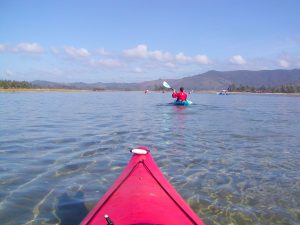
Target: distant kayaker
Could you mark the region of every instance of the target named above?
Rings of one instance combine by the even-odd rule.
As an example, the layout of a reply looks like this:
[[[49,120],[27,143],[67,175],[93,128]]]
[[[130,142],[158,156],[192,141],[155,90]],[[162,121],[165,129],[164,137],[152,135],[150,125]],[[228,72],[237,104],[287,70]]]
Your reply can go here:
[[[173,90],[172,97],[175,98],[177,98],[177,101],[186,101],[187,99],[187,95],[184,91],[184,87],[180,87],[180,92],[176,92],[174,88]]]

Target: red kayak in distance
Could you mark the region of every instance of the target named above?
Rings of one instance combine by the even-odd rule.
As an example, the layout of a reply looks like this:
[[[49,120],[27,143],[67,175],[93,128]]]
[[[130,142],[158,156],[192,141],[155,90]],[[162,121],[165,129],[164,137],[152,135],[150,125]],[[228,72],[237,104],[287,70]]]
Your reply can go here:
[[[164,176],[156,164],[149,151],[146,147],[139,147],[130,151],[134,154],[126,167],[114,183],[80,224],[83,225],[205,225],[202,221],[177,192]]]

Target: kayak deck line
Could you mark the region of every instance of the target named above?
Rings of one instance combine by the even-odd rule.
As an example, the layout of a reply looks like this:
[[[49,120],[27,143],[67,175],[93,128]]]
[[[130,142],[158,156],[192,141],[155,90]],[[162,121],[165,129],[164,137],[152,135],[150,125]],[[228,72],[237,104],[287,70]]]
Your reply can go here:
[[[91,224],[95,225],[108,224],[103,216],[107,215],[114,225],[123,225],[127,224],[134,225],[168,225],[166,224],[175,225],[184,224],[205,225],[196,214],[176,191],[174,187],[169,183],[156,164],[147,148],[147,153],[134,154],[129,162],[119,177],[99,201],[96,205],[81,223],[81,225]]]

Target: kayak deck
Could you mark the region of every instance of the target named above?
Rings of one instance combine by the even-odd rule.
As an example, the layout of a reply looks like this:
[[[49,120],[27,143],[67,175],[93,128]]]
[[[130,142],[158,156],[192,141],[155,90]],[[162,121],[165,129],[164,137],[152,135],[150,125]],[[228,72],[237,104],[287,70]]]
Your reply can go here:
[[[108,224],[103,216],[107,214],[114,225],[139,224],[146,224],[150,225],[154,224],[187,225],[192,224],[205,225],[187,204],[167,180],[161,172],[152,157],[150,153],[146,154],[134,154],[126,167],[120,176],[108,191],[100,200],[95,207],[82,222],[81,225],[88,224],[95,224],[99,225],[104,224]]]
[[[173,103],[174,105],[178,105],[187,106],[192,104],[192,101],[188,100],[184,101],[179,101],[175,100]]]

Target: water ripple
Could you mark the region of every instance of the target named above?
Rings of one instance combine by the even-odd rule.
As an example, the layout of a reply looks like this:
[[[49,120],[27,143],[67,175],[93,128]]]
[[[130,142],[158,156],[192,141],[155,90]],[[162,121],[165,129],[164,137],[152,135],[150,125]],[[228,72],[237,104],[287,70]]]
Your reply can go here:
[[[169,94],[153,93],[146,95],[140,92],[92,93],[19,93],[8,95],[0,92],[0,216],[2,225],[17,224],[78,224],[119,175],[131,157],[128,148],[144,145],[149,147],[158,165],[169,180],[188,203],[207,224],[240,224],[286,224],[295,225],[299,223],[300,176],[298,171],[300,166],[300,126],[300,104],[299,97],[278,96],[242,95],[221,96],[209,94],[193,94],[189,96],[195,104],[189,107],[178,107],[168,104],[172,101]]]

